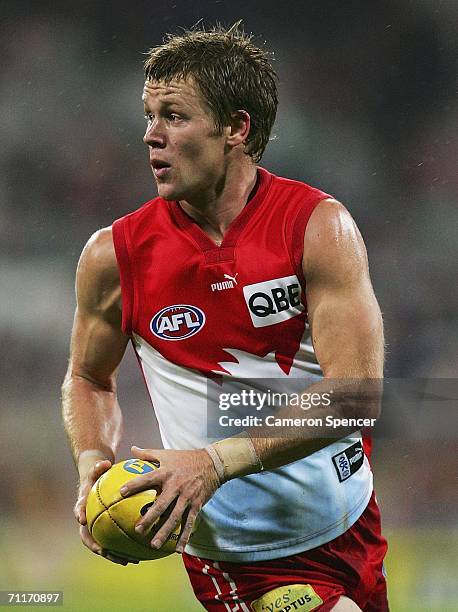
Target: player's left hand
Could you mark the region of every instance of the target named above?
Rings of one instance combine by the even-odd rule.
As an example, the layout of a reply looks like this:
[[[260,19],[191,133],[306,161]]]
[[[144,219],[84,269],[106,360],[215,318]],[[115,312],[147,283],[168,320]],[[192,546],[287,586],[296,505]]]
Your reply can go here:
[[[213,495],[220,485],[218,477],[212,460],[204,449],[188,450],[163,450],[143,449],[133,446],[132,451],[133,456],[140,459],[153,462],[159,462],[160,466],[157,470],[137,477],[131,480],[122,487],[120,491],[124,497],[148,489],[158,489],[160,494],[157,500],[136,525],[135,529],[138,533],[142,533],[150,529],[157,519],[166,512],[168,508],[173,507],[169,515],[154,535],[151,546],[157,549],[163,545],[169,535],[180,521],[182,523],[180,535],[176,547],[176,552],[182,553],[190,538],[196,518],[202,507]]]

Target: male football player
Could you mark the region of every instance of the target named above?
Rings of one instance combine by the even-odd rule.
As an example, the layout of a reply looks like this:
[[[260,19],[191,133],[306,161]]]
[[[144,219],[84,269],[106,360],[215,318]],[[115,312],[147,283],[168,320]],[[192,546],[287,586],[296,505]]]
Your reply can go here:
[[[122,416],[116,397],[116,372],[129,340],[133,343],[158,419],[164,450],[132,448],[135,458],[159,461],[160,469],[132,480],[120,493],[126,496],[142,489],[160,487],[161,495],[135,528],[144,533],[168,509],[168,518],[152,537],[151,546],[159,548],[179,520],[183,523],[178,545],[198,600],[210,611],[388,610],[382,563],[386,550],[373,489],[368,447],[351,428],[332,438],[323,428],[304,428],[297,435],[255,436],[250,432],[216,441],[207,437],[205,414],[208,382],[229,377],[298,379],[317,392],[333,391],[336,381],[381,379],[383,372],[383,335],[380,311],[370,281],[364,242],[346,207],[327,194],[304,183],[276,176],[257,165],[267,144],[277,109],[276,77],[267,54],[236,27],[229,30],[188,31],[151,50],[146,61],[143,100],[147,124],[144,138],[159,196],[93,235],[82,253],[77,272],[77,302],[68,372],[63,387],[63,416],[81,480],[75,511],[84,545],[114,562],[129,562],[101,549],[87,531],[85,512],[87,493],[94,482],[113,463],[121,434]],[[333,416],[341,418],[370,415],[371,406],[348,398],[333,403]],[[324,409],[317,405],[306,414],[318,420]]]

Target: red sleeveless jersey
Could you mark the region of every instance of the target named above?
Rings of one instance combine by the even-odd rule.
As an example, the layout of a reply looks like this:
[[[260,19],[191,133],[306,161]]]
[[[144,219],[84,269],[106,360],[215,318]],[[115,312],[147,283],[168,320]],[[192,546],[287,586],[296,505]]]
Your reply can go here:
[[[209,443],[206,426],[207,392],[216,379],[226,377],[253,379],[296,380],[302,391],[322,374],[314,354],[308,325],[302,260],[305,229],[314,208],[329,195],[303,183],[278,177],[259,167],[255,194],[228,228],[221,246],[217,246],[182,209],[178,202],[156,198],[113,224],[113,239],[120,271],[124,333],[131,335],[155,410],[165,448],[202,448]],[[372,476],[359,439],[354,437],[338,441],[301,460],[275,470],[232,480],[221,487],[201,511],[199,526],[186,550],[191,554],[220,560],[253,561],[284,556],[318,546],[342,534],[360,517],[372,493]],[[337,460],[346,463],[344,468],[338,467]]]
[[[177,202],[157,198],[113,224],[113,238],[120,267],[122,291],[123,331],[129,335],[135,332],[173,362],[205,372],[215,371],[220,363],[232,358],[219,347],[226,346],[265,356],[274,349],[279,366],[287,373],[300,344],[306,321],[305,282],[302,271],[303,242],[306,224],[316,205],[329,195],[299,182],[277,177],[259,167],[257,192],[229,227],[221,246],[217,246],[183,210]],[[161,329],[151,327],[153,316],[162,309],[181,304],[193,306],[205,314],[205,322],[196,333],[187,335],[199,318],[199,314],[188,310],[178,321],[177,329],[161,336]],[[266,279],[288,279],[297,276],[301,287],[287,287],[298,282],[286,282],[264,288]],[[245,287],[256,289],[259,283],[259,292],[268,297],[251,300]],[[280,290],[284,284],[285,294]]]

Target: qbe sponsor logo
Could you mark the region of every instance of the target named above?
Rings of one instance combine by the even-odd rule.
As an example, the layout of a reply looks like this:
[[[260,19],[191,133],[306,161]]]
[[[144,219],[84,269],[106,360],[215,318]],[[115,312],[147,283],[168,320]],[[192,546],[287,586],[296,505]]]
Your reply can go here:
[[[332,460],[340,482],[347,480],[351,476],[363,465],[364,457],[364,452],[361,441],[359,441],[342,452],[332,457]]]
[[[174,341],[183,340],[197,334],[204,327],[206,319],[205,314],[201,309],[195,306],[183,304],[178,304],[165,307],[155,314],[150,323],[150,329],[153,334],[158,337],[165,340]]]
[[[304,307],[301,301],[301,285],[296,275],[292,275],[246,286],[243,289],[244,296],[254,327],[258,328],[276,324],[296,316],[304,312]]]

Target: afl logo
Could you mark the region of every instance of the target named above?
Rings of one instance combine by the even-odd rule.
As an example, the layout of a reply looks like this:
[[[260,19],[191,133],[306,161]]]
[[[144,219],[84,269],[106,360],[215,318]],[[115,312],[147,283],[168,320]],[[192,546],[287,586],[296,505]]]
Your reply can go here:
[[[151,321],[150,326],[151,332],[156,336],[162,339],[174,341],[182,340],[194,335],[200,331],[205,324],[206,318],[204,313],[201,309],[190,305],[180,304],[166,307],[156,313]]]

